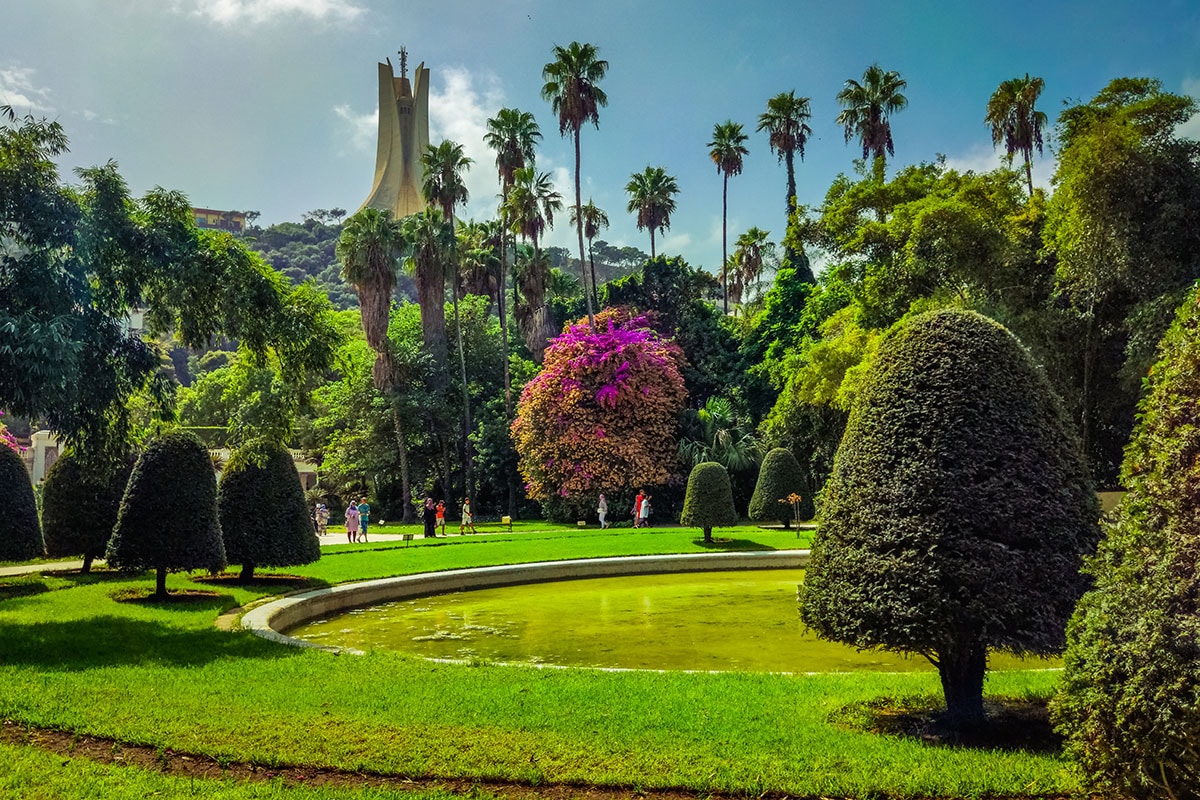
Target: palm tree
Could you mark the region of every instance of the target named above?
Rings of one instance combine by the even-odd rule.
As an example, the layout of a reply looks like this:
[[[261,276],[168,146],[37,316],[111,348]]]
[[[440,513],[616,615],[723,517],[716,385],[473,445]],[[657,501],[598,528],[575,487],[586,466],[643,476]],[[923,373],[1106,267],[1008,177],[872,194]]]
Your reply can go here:
[[[743,168],[743,159],[749,152],[745,145],[748,138],[744,132],[741,124],[729,120],[714,126],[713,138],[708,144],[710,157],[723,177],[722,252],[722,265],[728,263],[727,241],[727,197],[728,177],[740,174]],[[728,315],[728,287],[727,280],[723,282],[723,312]]]
[[[764,271],[775,260],[775,244],[769,241],[769,232],[754,226],[739,236],[735,243],[735,251],[732,259],[740,286],[744,291],[756,287]]]
[[[492,310],[490,304],[498,295],[502,296],[503,292],[499,290],[502,273],[502,264],[499,250],[502,242],[500,223],[496,220],[477,222],[472,220],[459,224],[456,232],[459,269],[460,290],[465,293],[485,296],[489,299],[488,316]]]
[[[545,281],[549,268],[544,262],[538,240],[546,229],[553,226],[553,214],[563,208],[561,195],[554,189],[549,173],[537,173],[533,166],[515,170],[512,185],[504,205],[504,212],[512,231],[521,235],[533,245],[533,257],[516,283],[520,284],[524,300],[524,307],[516,306],[514,310],[523,329],[527,343],[536,363],[541,363],[549,327],[546,308],[544,307]]]
[[[664,231],[670,228],[670,215],[677,209],[674,197],[679,191],[678,185],[674,177],[666,173],[664,168],[647,166],[642,173],[633,173],[624,190],[631,196],[627,206],[627,212],[635,213],[638,230],[649,229],[651,248],[651,258],[655,258],[655,230]]]
[[[1035,104],[1044,88],[1044,80],[1039,77],[1031,78],[1027,72],[1024,78],[1015,78],[1002,82],[988,102],[985,124],[990,125],[994,147],[1003,141],[1010,161],[1015,153],[1020,152],[1024,159],[1028,189],[1031,197],[1033,193],[1031,168],[1032,152],[1035,146],[1040,156],[1043,151],[1043,129],[1047,124],[1046,113],[1035,110]]]
[[[465,155],[461,145],[444,139],[439,145],[428,147],[421,160],[424,171],[423,190],[427,202],[440,206],[443,215],[452,232],[454,228],[454,212],[456,204],[468,202],[469,196],[463,175],[473,161]],[[474,501],[473,457],[470,433],[472,429],[463,337],[459,309],[459,278],[457,240],[452,234],[447,262],[450,267],[452,298],[459,362],[463,412],[462,438],[465,444],[464,473],[467,497]]]
[[[575,155],[575,208],[581,208],[580,135],[583,124],[590,121],[598,128],[598,109],[607,104],[607,96],[597,85],[607,72],[608,62],[598,58],[598,49],[593,45],[573,42],[565,48],[555,45],[553,49],[554,60],[544,66],[542,75],[544,82],[541,92],[543,98],[551,103],[553,112],[559,116],[560,135],[573,134]],[[584,269],[583,228],[582,215],[577,215],[577,229],[581,269],[587,302],[589,325],[593,324],[593,307],[591,294],[587,293],[587,275]]]
[[[846,143],[857,137],[862,144],[863,160],[874,155],[876,175],[881,181],[885,170],[885,155],[895,155],[890,124],[890,115],[905,108],[908,100],[901,92],[907,84],[896,71],[884,71],[876,64],[872,64],[864,73],[862,83],[849,78],[836,98],[843,108],[835,121],[844,127]]]
[[[405,265],[414,275],[421,314],[423,340],[436,364],[445,364],[448,350],[444,314],[445,288],[448,256],[451,252],[453,236],[452,228],[446,223],[439,208],[431,208],[404,218],[400,223],[406,244]]]
[[[812,131],[807,123],[811,116],[809,97],[796,97],[794,90],[776,95],[768,100],[766,113],[760,114],[756,131],[768,131],[769,148],[786,164],[787,182],[786,210],[789,217],[794,207],[796,192],[794,157],[798,153],[803,161],[806,142]]]
[[[710,396],[702,408],[695,411],[690,433],[685,433],[678,446],[681,461],[689,468],[707,461],[716,461],[732,472],[747,471],[761,462],[761,450],[749,421],[740,418],[727,398],[719,396]]]
[[[498,312],[501,322],[506,419],[512,419],[512,397],[510,368],[508,356],[508,318],[505,305],[505,290],[507,270],[506,242],[502,235],[510,229],[504,204],[514,180],[515,170],[534,165],[536,144],[542,137],[539,127],[531,113],[512,108],[501,108],[495,117],[488,120],[484,143],[496,152],[496,164],[501,190],[501,277],[498,290]],[[515,494],[510,500],[510,507],[515,508]]]
[[[359,299],[362,326],[369,346],[377,353],[372,377],[376,388],[382,392],[394,388],[398,380],[397,369],[387,338],[392,292],[395,285],[398,259],[405,246],[405,240],[399,224],[391,218],[391,211],[367,207],[346,220],[334,251],[342,264],[342,274],[354,287]],[[399,416],[397,402],[392,401],[392,416],[399,457],[405,522],[411,524],[413,517],[405,431]]]
[[[598,291],[592,248],[592,242],[601,230],[609,227],[609,220],[605,212],[594,204],[590,197],[588,202],[578,211],[574,206],[570,210],[570,223],[577,225],[582,216],[584,235],[588,242],[588,256],[593,294],[593,300],[599,308]]]

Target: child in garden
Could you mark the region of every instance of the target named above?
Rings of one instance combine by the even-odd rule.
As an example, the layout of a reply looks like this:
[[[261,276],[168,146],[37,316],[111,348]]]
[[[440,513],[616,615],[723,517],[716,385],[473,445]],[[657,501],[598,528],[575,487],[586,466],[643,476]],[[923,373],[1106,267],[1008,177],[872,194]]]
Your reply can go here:
[[[353,543],[357,541],[359,528],[360,516],[357,506],[352,500],[345,511],[345,526],[349,543]]]
[[[436,505],[436,530],[445,536],[445,513],[446,507],[444,501],[439,500]]]

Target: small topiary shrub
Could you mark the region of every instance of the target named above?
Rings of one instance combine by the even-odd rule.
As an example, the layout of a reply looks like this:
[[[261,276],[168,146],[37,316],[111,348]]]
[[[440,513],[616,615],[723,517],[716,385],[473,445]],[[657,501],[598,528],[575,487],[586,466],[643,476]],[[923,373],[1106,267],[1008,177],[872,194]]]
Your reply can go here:
[[[35,498],[29,475],[21,458],[15,450],[0,442],[0,498],[4,498],[4,509],[0,516],[0,561],[27,561],[44,555],[44,547]]]
[[[249,582],[257,566],[281,567],[312,563],[320,558],[320,547],[295,465],[287,450],[278,444],[262,439],[248,442],[232,454],[222,475],[218,490],[218,509],[227,561],[242,565],[240,580]]]
[[[52,557],[82,556],[84,560],[82,572],[89,572],[93,560],[104,555],[117,518],[122,497],[132,469],[132,462],[125,463],[106,476],[99,477],[86,473],[73,453],[68,449],[55,463],[47,475],[43,487],[43,525],[47,554]]]
[[[823,496],[820,521],[801,594],[801,619],[823,637],[865,649],[877,648],[923,655],[938,668],[951,726],[963,727],[984,719],[982,695],[989,648],[1039,656],[1062,651],[1067,620],[1086,585],[1079,568],[1098,540],[1099,506],[1073,432],[1050,385],[1021,344],[1002,326],[974,312],[943,310],[915,316],[882,339],[875,363],[854,405]]]
[[[1063,683],[1052,709],[1058,731],[1066,737],[1067,747],[1096,787],[1108,794],[1151,800],[1200,796],[1200,591],[1200,343],[1200,291],[1192,290],[1160,345],[1160,360],[1149,373],[1149,394],[1141,402],[1138,423],[1125,455],[1122,482],[1128,492],[1108,523],[1097,555],[1087,565],[1095,586],[1081,599],[1069,628]]]
[[[748,513],[751,520],[759,522],[779,521],[788,529],[795,514],[794,506],[787,498],[792,495],[800,495],[800,519],[811,519],[813,515],[813,505],[803,471],[792,452],[785,448],[774,448],[767,454],[762,463],[755,489],[750,502]]]
[[[681,518],[681,525],[702,528],[705,542],[712,542],[712,528],[737,525],[739,519],[734,505],[731,482],[727,470],[718,462],[704,462],[695,466],[690,473]]]
[[[216,481],[209,453],[197,437],[191,433],[173,432],[153,440],[136,463],[121,503],[116,524],[105,555],[110,566],[129,571],[152,569],[156,571],[156,599],[168,598],[165,582],[167,571],[202,569],[216,572],[224,568],[226,562],[216,507]]]

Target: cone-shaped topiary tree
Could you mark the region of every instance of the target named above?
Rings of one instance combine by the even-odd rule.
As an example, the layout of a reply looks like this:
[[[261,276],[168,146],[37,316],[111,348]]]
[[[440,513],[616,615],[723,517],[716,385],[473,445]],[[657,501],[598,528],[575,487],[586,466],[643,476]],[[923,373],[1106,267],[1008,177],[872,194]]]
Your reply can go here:
[[[211,459],[205,447],[194,434],[173,432],[153,440],[136,463],[123,497],[106,556],[109,566],[128,571],[151,569],[157,572],[155,598],[167,599],[166,576],[168,571],[202,569],[220,571],[226,564],[216,505],[216,482]]]
[[[104,556],[118,513],[122,497],[133,466],[132,460],[119,466],[108,475],[98,476],[86,472],[72,452],[68,449],[55,463],[47,475],[43,487],[43,510],[42,521],[47,553],[50,557],[83,556],[82,572],[89,572],[94,559]]]
[[[1141,402],[1139,420],[1125,455],[1122,482],[1128,492],[1105,528],[1105,537],[1087,570],[1094,578],[1094,587],[1081,599],[1069,628],[1063,683],[1052,709],[1058,730],[1066,737],[1067,748],[1100,790],[1138,799],[1196,797],[1200,791],[1200,565],[1200,349],[1200,292],[1192,290],[1160,345],[1160,361],[1150,370],[1149,393]]]
[[[989,648],[1024,654],[1052,654],[1064,647],[1066,621],[1086,585],[1079,568],[1098,540],[1098,503],[1071,427],[1046,379],[1014,336],[1000,325],[974,312],[944,310],[918,315],[886,336],[851,413],[823,498],[820,520],[801,597],[801,619],[821,636],[862,648],[880,648],[923,655],[938,668],[950,724],[970,724],[984,719],[982,692]]]
[[[803,471],[799,463],[790,450],[781,447],[772,449],[763,460],[754,492],[749,504],[748,515],[751,520],[759,522],[779,521],[788,529],[795,514],[793,503],[788,498],[794,495],[800,497],[800,519],[811,519],[813,515],[813,505]]]
[[[320,558],[320,547],[295,465],[287,450],[277,443],[261,439],[246,443],[231,455],[218,486],[218,508],[227,561],[242,565],[240,581],[252,581],[255,568],[259,566],[281,567],[310,563]]]
[[[705,542],[712,542],[712,531],[713,527],[733,526],[739,522],[734,504],[730,477],[724,466],[716,462],[702,462],[694,467],[689,476],[681,519],[682,525],[702,528]]]
[[[0,441],[0,497],[4,498],[4,509],[0,516],[0,561],[25,561],[43,556],[44,549],[35,498],[29,475],[21,458],[12,448]]]

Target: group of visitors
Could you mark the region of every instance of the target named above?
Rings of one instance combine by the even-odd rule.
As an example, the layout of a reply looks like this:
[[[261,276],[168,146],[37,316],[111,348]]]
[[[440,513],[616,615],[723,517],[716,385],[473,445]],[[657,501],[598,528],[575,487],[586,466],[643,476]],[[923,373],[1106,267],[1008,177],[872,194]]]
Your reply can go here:
[[[635,498],[632,514],[634,528],[642,528],[649,527],[649,518],[651,511],[651,497],[643,488]]]
[[[356,505],[352,499],[345,512],[345,525],[348,541],[352,543],[362,542],[366,544],[370,517],[370,506],[364,496]]]
[[[424,538],[436,538],[440,534],[444,536],[446,524],[445,515],[446,507],[444,501],[439,500],[435,503],[432,497],[426,497],[423,509]],[[461,512],[460,535],[464,534],[468,528],[472,534],[478,532],[473,523],[473,518],[469,497],[462,501]]]
[[[329,510],[325,503],[319,502],[316,506],[314,512],[314,520],[317,535],[321,536],[327,534],[327,527],[330,516]]]

